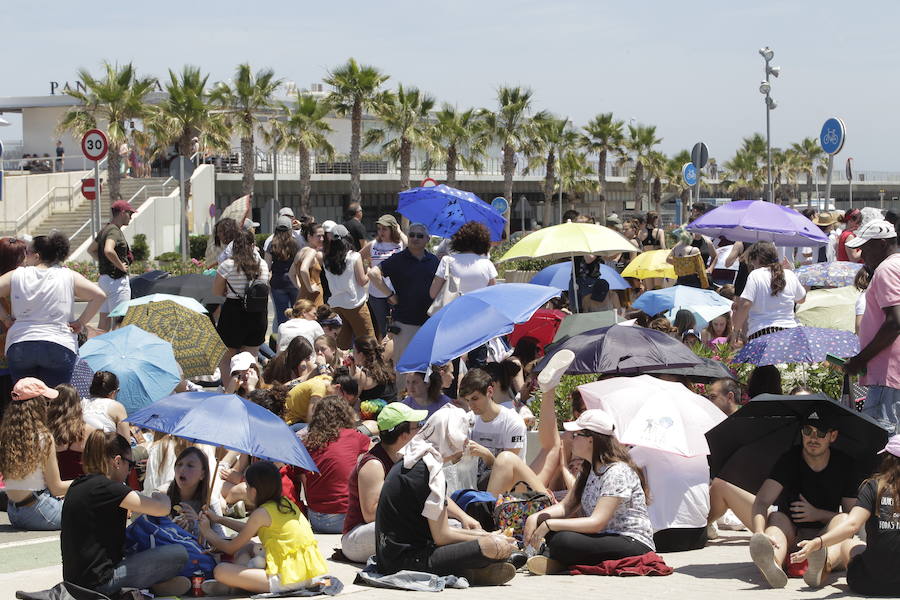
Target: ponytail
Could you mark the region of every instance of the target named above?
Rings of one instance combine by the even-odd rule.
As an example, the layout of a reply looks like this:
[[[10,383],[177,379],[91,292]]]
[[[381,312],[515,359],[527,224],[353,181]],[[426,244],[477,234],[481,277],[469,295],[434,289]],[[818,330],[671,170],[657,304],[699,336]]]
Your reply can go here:
[[[765,267],[769,268],[771,276],[771,296],[775,296],[782,292],[786,286],[786,282],[784,269],[779,260],[777,251],[773,243],[769,242],[756,242],[750,248],[748,252],[748,262],[757,264],[760,268]]]
[[[94,430],[86,440],[82,456],[82,466],[85,474],[98,473],[108,475],[108,461],[118,455],[123,457],[131,455],[131,447],[127,440],[116,432],[104,432],[100,430]]]

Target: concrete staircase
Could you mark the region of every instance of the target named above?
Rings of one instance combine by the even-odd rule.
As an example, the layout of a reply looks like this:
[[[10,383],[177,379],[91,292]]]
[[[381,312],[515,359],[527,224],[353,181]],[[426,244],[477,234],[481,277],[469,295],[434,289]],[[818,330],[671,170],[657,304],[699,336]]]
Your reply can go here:
[[[80,203],[70,212],[58,211],[46,218],[34,231],[44,233],[54,229],[58,230],[70,238],[70,246],[73,251],[89,238],[91,233],[90,225],[81,228],[90,218],[90,209],[91,203],[79,195]],[[120,192],[123,199],[129,200],[135,209],[139,208],[148,198],[167,195],[178,187],[177,181],[161,177],[136,179],[122,179],[120,185]],[[111,203],[107,186],[104,186],[101,196],[101,222],[105,223],[109,218],[109,207]]]

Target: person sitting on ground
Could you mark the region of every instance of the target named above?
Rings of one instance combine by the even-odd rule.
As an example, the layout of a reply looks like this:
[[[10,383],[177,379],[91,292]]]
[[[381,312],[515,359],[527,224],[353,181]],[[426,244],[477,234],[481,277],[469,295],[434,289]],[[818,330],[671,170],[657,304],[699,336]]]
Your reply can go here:
[[[736,290],[734,284],[725,284],[718,289],[717,293],[721,296],[729,300],[734,300],[736,296]]]
[[[335,395],[336,389],[332,382],[333,375],[326,373],[314,376],[291,387],[286,400],[284,419],[291,426],[294,432],[304,428],[309,421],[311,410],[315,403],[327,396]]]
[[[212,483],[208,456],[197,446],[186,447],[177,457],[174,466],[174,477],[165,490],[171,501],[172,509],[169,516],[181,527],[196,537],[199,537],[199,517],[205,506],[217,514],[222,514],[220,497],[209,496]],[[217,523],[213,529],[220,535],[224,536],[224,532]]]
[[[466,443],[469,425],[465,412],[452,406],[445,406],[433,415],[400,452],[400,460],[391,468],[383,484],[375,513],[376,566],[379,573],[390,574],[403,570],[426,572],[442,576],[452,574],[466,577],[472,585],[500,585],[514,578],[516,567],[507,561],[516,549],[515,541],[503,535],[476,530],[450,528],[448,520],[448,498],[443,463],[460,457]]]
[[[340,367],[333,376],[332,383],[335,389],[335,394],[342,398],[351,409],[355,416],[359,416],[360,402],[359,385],[357,380],[351,376],[347,367]]]
[[[668,318],[662,316],[658,316],[649,321],[647,328],[656,330],[674,337],[677,330],[672,325]]]
[[[119,390],[119,381],[117,376],[109,371],[97,371],[93,377],[90,388],[91,398],[82,400],[82,406],[85,422],[95,428],[108,433],[114,430],[127,439],[131,436],[130,427],[126,420],[127,413],[123,405],[116,400]]]
[[[230,360],[230,365],[229,376],[223,387],[223,393],[230,394],[235,394],[245,398],[257,388],[264,384],[261,375],[260,367],[254,355],[248,352],[241,352],[232,356]]]
[[[97,430],[88,437],[83,455],[84,475],[72,482],[62,509],[62,525],[60,538],[63,580],[114,598],[122,588],[149,588],[158,596],[184,595],[191,587],[190,579],[178,575],[188,560],[187,550],[181,545],[160,546],[127,557],[123,556],[128,511],[160,517],[167,516],[171,510],[171,502],[166,494],[158,491],[146,496],[130,489],[125,482],[134,466],[131,447],[128,441],[116,432],[105,432]]]
[[[761,394],[770,394],[781,395],[783,391],[781,379],[781,373],[775,365],[762,365],[754,368],[749,377],[747,387],[748,395],[751,399]]]
[[[740,385],[735,379],[729,378],[719,378],[711,383],[707,389],[707,396],[712,403],[729,417],[740,408],[741,398],[741,390]]]
[[[812,388],[802,385],[798,385],[790,390],[789,395],[812,395],[816,393]]]
[[[0,471],[3,475],[8,504],[7,512],[10,523],[15,528],[32,531],[38,530],[47,531],[59,530],[61,523],[62,497],[66,494],[72,481],[60,479],[55,440],[46,425],[46,406],[60,394],[57,390],[48,387],[38,379],[25,377],[16,383],[11,394],[11,402],[0,425]]]
[[[513,411],[523,419],[528,430],[535,424],[535,416],[526,404],[527,398],[520,398],[520,392],[530,392],[530,388],[526,389],[521,367],[518,362],[510,359],[505,359],[499,362],[489,362],[482,368],[491,375],[494,388],[494,394],[493,401],[498,404]]]
[[[900,584],[900,571],[896,568],[898,538],[900,534],[900,436],[894,435],[881,452],[885,454],[878,472],[861,484],[855,505],[848,514],[836,517],[846,517],[831,530],[816,538],[798,541],[799,550],[791,555],[791,561],[798,564],[808,560],[808,568],[803,580],[814,589],[822,585],[829,572],[847,567],[847,584],[852,592],[867,596],[894,596]],[[866,542],[853,537],[865,524]]]
[[[328,326],[323,326],[327,333],[316,338],[313,345],[316,355],[315,359],[318,366],[327,368],[319,374],[329,373],[332,374],[342,365],[345,353],[337,347],[336,339],[334,335],[328,333]]]
[[[200,516],[200,531],[209,544],[220,551],[234,555],[258,535],[265,550],[266,569],[254,568],[232,563],[219,563],[214,570],[214,579],[202,583],[203,594],[210,596],[229,595],[236,588],[254,593],[282,593],[309,587],[328,570],[308,521],[296,504],[282,495],[282,478],[278,468],[270,461],[258,461],[248,467],[246,473],[248,499],[257,507],[246,521],[219,516],[207,510]],[[236,538],[224,539],[211,528],[213,522],[238,532]]]
[[[382,399],[389,403],[396,399],[395,379],[393,370],[384,359],[384,349],[373,336],[359,337],[354,341],[351,368],[351,374],[356,377],[360,388],[360,400]]]
[[[277,352],[280,353],[286,350],[291,340],[298,336],[302,336],[309,341],[310,345],[314,344],[316,338],[324,334],[324,330],[316,319],[316,309],[312,301],[305,299],[300,299],[284,312],[288,319],[278,326],[278,337]]]
[[[683,339],[688,332],[695,332],[696,324],[696,318],[691,310],[685,309],[679,309],[676,313],[674,322],[672,324],[679,339]]]
[[[348,504],[348,480],[360,456],[369,450],[370,438],[355,429],[355,419],[350,406],[340,397],[328,396],[315,403],[308,426],[301,435],[303,441],[318,469],[318,473],[310,473],[298,468],[289,469],[290,478],[301,481],[305,491],[308,518],[315,533],[338,533],[342,531]]]
[[[573,454],[584,461],[578,482],[561,502],[527,517],[524,532],[525,543],[538,549],[541,538],[545,540],[545,553],[532,556],[527,563],[528,570],[535,575],[557,573],[572,565],[595,565],[604,561],[642,555],[655,550],[652,527],[647,507],[650,495],[642,469],[636,466],[625,447],[613,437],[614,423],[612,417],[601,409],[588,409],[576,421],[564,423],[564,428],[574,433]]]
[[[83,474],[82,461],[82,455],[87,437],[96,429],[84,421],[81,399],[73,386],[68,384],[60,384],[55,388],[59,395],[55,401],[48,404],[47,409],[47,426],[54,438],[60,475],[61,480],[72,480]]]
[[[328,369],[325,365],[316,365],[312,344],[303,336],[294,337],[284,351],[279,353],[274,359],[268,361],[263,371],[263,376],[266,382],[283,384],[292,386],[318,374],[326,373]]]
[[[714,347],[719,344],[726,343],[731,333],[731,319],[730,312],[718,316],[712,319],[703,330],[701,334],[701,341],[711,347]]]
[[[387,474],[400,458],[399,452],[412,438],[419,429],[419,424],[429,416],[426,410],[414,410],[402,403],[390,403],[380,411],[377,419],[380,441],[362,456],[350,476],[348,486],[348,506],[341,539],[341,550],[345,557],[354,562],[364,563],[376,552],[375,516],[382,486]]]
[[[427,420],[434,412],[453,400],[442,392],[448,378],[452,384],[453,372],[452,362],[441,367],[433,366],[431,374],[426,382],[424,373],[408,373],[406,379],[406,396],[402,399],[403,404],[417,411],[425,411],[426,415],[421,421]]]
[[[750,550],[753,561],[772,588],[785,587],[788,578],[782,567],[789,552],[796,548],[798,540],[811,540],[833,530],[847,518],[838,512],[848,513],[856,502],[856,492],[862,479],[857,466],[849,456],[831,447],[840,433],[823,415],[813,412],[804,419],[801,429],[802,445],[796,446],[781,456],[753,499]],[[836,564],[840,548],[834,548],[831,553],[832,564]],[[779,507],[777,511],[766,514],[772,505]],[[742,516],[736,509],[735,515]]]

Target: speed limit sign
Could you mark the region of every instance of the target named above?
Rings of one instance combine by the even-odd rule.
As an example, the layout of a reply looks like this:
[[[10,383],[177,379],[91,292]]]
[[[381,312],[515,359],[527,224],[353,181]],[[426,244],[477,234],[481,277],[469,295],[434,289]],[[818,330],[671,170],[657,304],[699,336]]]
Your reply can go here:
[[[106,136],[101,130],[93,129],[84,134],[81,144],[83,153],[88,159],[95,161],[100,161],[106,156],[108,149],[108,141]]]

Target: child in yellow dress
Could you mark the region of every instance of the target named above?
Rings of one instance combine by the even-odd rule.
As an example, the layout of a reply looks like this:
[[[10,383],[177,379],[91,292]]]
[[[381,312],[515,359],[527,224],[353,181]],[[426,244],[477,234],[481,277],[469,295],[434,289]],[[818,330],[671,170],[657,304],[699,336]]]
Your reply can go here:
[[[327,566],[320,552],[309,522],[294,503],[282,496],[281,476],[277,467],[269,461],[259,461],[251,465],[245,472],[249,501],[258,507],[251,514],[246,523],[205,511],[200,521],[200,532],[213,547],[228,554],[235,554],[257,534],[266,551],[266,569],[252,568],[230,563],[220,563],[214,570],[215,579],[203,583],[203,590],[208,596],[226,593],[223,586],[245,590],[253,593],[282,592],[311,586],[316,578],[327,573]],[[209,522],[219,523],[240,533],[235,538],[225,539],[215,534]]]

